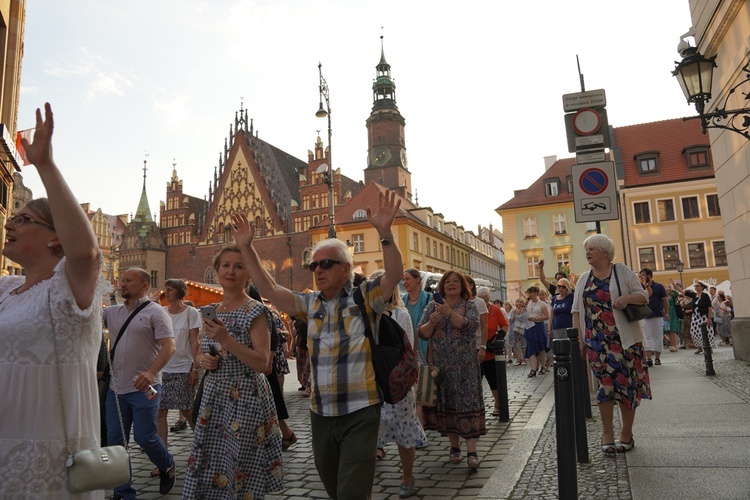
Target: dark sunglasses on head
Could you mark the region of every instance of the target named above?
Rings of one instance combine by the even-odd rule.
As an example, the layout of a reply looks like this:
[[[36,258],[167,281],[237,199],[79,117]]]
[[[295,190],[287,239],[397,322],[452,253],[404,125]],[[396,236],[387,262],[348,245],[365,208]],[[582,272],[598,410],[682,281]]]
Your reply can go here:
[[[314,261],[310,262],[309,267],[311,272],[314,272],[318,266],[325,270],[329,269],[335,264],[343,264],[343,262],[337,260],[329,259],[323,259],[318,262]]]
[[[26,224],[36,224],[44,227],[54,231],[54,228],[50,225],[36,220],[26,214],[20,214],[7,220],[16,227]]]

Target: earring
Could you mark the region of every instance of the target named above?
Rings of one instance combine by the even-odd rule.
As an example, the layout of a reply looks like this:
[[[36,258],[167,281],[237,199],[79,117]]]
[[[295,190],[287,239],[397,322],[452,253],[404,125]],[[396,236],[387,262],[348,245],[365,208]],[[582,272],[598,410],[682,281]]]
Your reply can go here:
[[[47,245],[47,246],[51,248],[52,246],[53,248],[53,244],[52,242],[48,242]]]

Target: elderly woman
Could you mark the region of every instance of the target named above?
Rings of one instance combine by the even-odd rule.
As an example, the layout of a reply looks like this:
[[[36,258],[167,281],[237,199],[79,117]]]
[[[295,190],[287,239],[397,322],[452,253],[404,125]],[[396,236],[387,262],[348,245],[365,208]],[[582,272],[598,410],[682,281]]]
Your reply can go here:
[[[697,347],[695,354],[701,354],[703,351],[703,336],[702,327],[706,327],[710,347],[716,348],[715,334],[712,323],[710,320],[713,313],[713,309],[710,296],[706,291],[708,287],[703,283],[699,281],[694,284],[695,292],[695,296],[693,300],[693,311],[690,322],[690,334],[694,346]],[[686,294],[690,290],[684,290],[680,285],[675,285],[677,290]]]
[[[203,319],[204,336],[201,342],[200,366],[209,371],[206,379],[183,488],[183,498],[263,498],[266,493],[280,490],[282,486],[282,439],[272,393],[265,374],[271,359],[270,323],[265,306],[247,295],[246,290],[250,277],[237,245],[226,245],[214,258],[213,267],[224,290],[222,301],[215,305],[217,320]],[[212,346],[220,351],[216,355],[210,354]]]
[[[524,337],[525,329],[522,317],[525,312],[526,306],[526,301],[522,295],[516,299],[515,306],[509,314],[509,329],[506,343],[510,348],[516,360],[514,366],[519,366],[526,365],[525,351],[526,347],[526,343]]]
[[[66,490],[67,472],[65,464],[68,453],[99,446],[100,425],[96,370],[97,357],[102,341],[100,291],[97,286],[101,267],[101,254],[90,223],[54,162],[52,151],[53,116],[50,104],[45,104],[45,116],[37,109],[33,143],[22,140],[29,161],[35,166],[49,197],[32,200],[5,221],[6,234],[1,254],[24,267],[24,276],[0,276],[0,379],[5,384],[0,401],[0,482],[0,498],[104,498],[103,490],[73,495]]]
[[[602,234],[594,234],[584,241],[585,254],[591,269],[583,274],[578,281],[572,310],[573,316],[573,325],[579,329],[581,357],[586,353],[592,370],[600,385],[597,400],[603,428],[601,447],[603,453],[610,454],[629,451],[634,447],[633,426],[636,410],[642,398],[652,399],[647,368],[643,362],[643,329],[640,321],[628,322],[623,311],[628,304],[641,305],[647,302],[646,290],[641,286],[638,276],[624,264],[612,264],[615,254],[615,246],[610,238]],[[618,441],[614,440],[613,415],[615,402],[620,406],[622,425]]]
[[[429,341],[428,360],[437,366],[444,378],[439,385],[437,406],[433,408],[423,408],[425,430],[437,430],[441,435],[450,437],[450,463],[456,464],[462,461],[459,438],[466,440],[467,454],[467,465],[473,469],[478,468],[477,439],[486,433],[483,398],[480,380],[480,367],[477,357],[475,332],[479,324],[478,312],[471,298],[469,287],[463,275],[457,271],[451,270],[443,274],[438,284],[438,292],[443,300],[432,301],[427,305],[417,330],[419,337]]]

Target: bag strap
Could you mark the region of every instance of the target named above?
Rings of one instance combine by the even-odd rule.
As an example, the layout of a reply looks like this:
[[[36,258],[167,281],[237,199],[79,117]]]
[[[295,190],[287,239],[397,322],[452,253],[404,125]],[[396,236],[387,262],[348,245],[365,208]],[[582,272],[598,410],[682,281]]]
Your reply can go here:
[[[365,325],[365,334],[367,338],[371,341],[373,341],[373,335],[370,324],[369,318],[362,293],[361,288],[358,286],[354,288],[353,297],[361,312],[361,315]]]
[[[114,358],[115,351],[118,344],[132,319],[142,310],[153,302],[151,300],[147,300],[132,312],[125,322],[122,326],[117,336],[114,344],[110,352],[110,363]]]
[[[57,375],[57,382],[61,413],[62,419],[63,435],[68,456],[65,465],[68,468],[73,466],[74,462],[74,454],[70,446],[67,431],[67,421],[64,402],[62,384],[62,375],[60,369],[59,355],[58,351],[56,329],[56,323],[51,308],[51,292],[48,288],[48,297],[49,311],[52,328],[52,341],[54,350]],[[121,413],[119,398],[117,394],[116,386],[113,382],[113,391],[115,395],[118,417],[123,438],[123,446],[127,451],[129,447],[125,435],[124,426]],[[110,361],[107,357],[107,366],[110,366]],[[111,367],[113,376],[115,370]]]
[[[618,290],[618,295],[620,296],[624,295],[621,287],[620,284],[617,272],[617,263],[613,264],[613,271]],[[593,275],[593,271],[592,269],[592,273]]]

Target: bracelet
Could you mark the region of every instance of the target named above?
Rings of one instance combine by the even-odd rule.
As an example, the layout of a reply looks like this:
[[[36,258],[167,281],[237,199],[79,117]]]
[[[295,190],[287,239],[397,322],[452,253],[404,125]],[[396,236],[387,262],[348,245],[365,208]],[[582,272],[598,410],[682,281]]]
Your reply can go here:
[[[193,372],[197,372],[199,371],[198,368],[193,368],[192,370]]]

